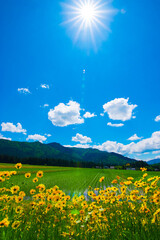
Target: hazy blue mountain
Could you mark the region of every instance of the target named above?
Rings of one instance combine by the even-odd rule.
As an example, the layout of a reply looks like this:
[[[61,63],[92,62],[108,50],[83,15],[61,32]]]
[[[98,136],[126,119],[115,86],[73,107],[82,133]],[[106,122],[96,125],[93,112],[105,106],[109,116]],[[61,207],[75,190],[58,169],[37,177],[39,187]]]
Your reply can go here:
[[[160,163],[160,158],[156,159],[154,159],[146,162],[150,165],[155,164],[156,164]]]

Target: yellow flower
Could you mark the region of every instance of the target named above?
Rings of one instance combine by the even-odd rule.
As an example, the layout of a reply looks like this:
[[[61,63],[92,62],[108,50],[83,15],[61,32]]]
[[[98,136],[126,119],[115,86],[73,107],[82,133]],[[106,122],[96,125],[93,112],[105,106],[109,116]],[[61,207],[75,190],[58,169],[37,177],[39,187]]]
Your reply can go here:
[[[38,182],[38,178],[34,178],[33,181],[34,183]]]
[[[131,181],[135,178],[132,177],[128,177],[127,180]]]
[[[16,195],[15,202],[18,203],[20,202],[23,201],[23,196],[19,196],[17,197]]]
[[[19,196],[23,196],[22,197],[26,196],[25,192],[24,191],[20,191],[19,194]]]
[[[23,208],[21,206],[17,206],[19,207],[16,207],[15,211],[17,214],[21,214],[23,212]]]
[[[26,173],[25,176],[25,178],[30,178],[31,174],[32,173]]]
[[[105,177],[104,176],[100,178],[99,181],[100,182],[102,182],[103,181]]]
[[[10,189],[12,194],[16,194],[20,189],[21,188],[17,185],[14,186],[10,188],[12,189]]]
[[[35,189],[31,189],[30,192],[31,195],[35,194],[36,190]]]
[[[117,180],[115,179],[111,182],[112,184],[117,183]]]
[[[19,227],[20,223],[20,221],[15,221],[14,223],[13,221],[12,227],[13,229],[17,229]]]
[[[4,178],[0,177],[0,182],[4,182],[6,180]]]
[[[36,188],[40,189],[39,190],[39,192],[43,192],[45,189],[45,185],[43,184],[39,184]]]
[[[3,227],[8,227],[9,223],[8,218],[4,218],[1,222],[0,220],[0,228]]]
[[[141,167],[140,169],[143,173],[143,171],[147,171],[147,168]]]
[[[48,204],[46,210],[46,214],[52,207],[52,205],[50,204]]]
[[[143,173],[143,178],[145,178],[148,174],[146,172],[144,175]]]
[[[38,171],[36,175],[38,178],[44,177],[43,176],[43,171]]]
[[[18,169],[21,169],[22,168],[22,164],[20,163],[18,163],[14,166]]]

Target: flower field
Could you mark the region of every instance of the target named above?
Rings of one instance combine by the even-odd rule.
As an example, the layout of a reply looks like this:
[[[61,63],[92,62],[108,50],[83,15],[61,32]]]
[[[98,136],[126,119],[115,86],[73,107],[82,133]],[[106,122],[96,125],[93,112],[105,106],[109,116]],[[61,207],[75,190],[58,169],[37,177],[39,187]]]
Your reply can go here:
[[[149,240],[156,240],[160,239],[160,188],[159,186],[160,172],[148,172],[143,168],[139,171],[112,170],[94,169],[81,169],[60,167],[22,166],[19,162],[16,166],[7,164],[0,164],[0,239],[5,240],[29,240],[42,240],[73,239],[77,240],[98,239],[102,239]]]

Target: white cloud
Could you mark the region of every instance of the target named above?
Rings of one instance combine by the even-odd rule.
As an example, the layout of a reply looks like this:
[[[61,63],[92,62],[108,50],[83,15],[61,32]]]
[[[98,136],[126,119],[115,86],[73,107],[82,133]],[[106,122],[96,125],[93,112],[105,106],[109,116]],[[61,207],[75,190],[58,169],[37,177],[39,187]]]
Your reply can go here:
[[[159,154],[160,152],[160,150],[156,151],[153,151],[152,154]]]
[[[137,134],[135,134],[129,138],[127,139],[131,141],[135,141],[141,139],[142,139],[142,137],[138,137]]]
[[[160,120],[160,115],[158,115],[155,119],[156,122],[159,122]]]
[[[121,127],[125,125],[123,123],[115,124],[114,124],[110,122],[108,122],[107,125],[113,127]]]
[[[105,113],[100,113],[100,117],[101,115],[103,118],[104,114]]]
[[[26,94],[30,94],[31,93],[28,88],[18,88],[18,90],[17,88],[18,92]]]
[[[4,137],[1,133],[0,135],[0,139],[6,140],[10,140],[11,141],[13,139],[9,138]]]
[[[43,107],[46,108],[44,107],[49,107],[49,104],[44,104]]]
[[[50,134],[45,134],[45,136],[49,137],[53,136]]]
[[[90,118],[98,116],[93,113],[91,114],[90,112],[86,112],[83,116],[85,118]]]
[[[6,131],[14,133],[22,133],[26,135],[27,130],[22,128],[22,125],[19,123],[17,123],[17,126],[12,123],[9,122],[5,123],[3,121],[2,125],[1,123],[2,131]]]
[[[49,85],[45,84],[41,84],[40,87],[45,89],[49,89]]]
[[[83,144],[85,145],[81,144],[77,144],[73,146],[69,145],[64,145],[64,147],[77,148],[82,148],[87,149],[85,148],[90,148],[92,147],[88,144]]]
[[[39,107],[45,108],[50,106],[49,105],[49,104],[45,104]]]
[[[103,151],[114,152],[122,154],[126,154],[141,153],[148,151],[159,150],[160,148],[160,131],[158,131],[153,133],[152,134],[150,138],[148,138],[144,139],[136,143],[132,142],[129,144],[125,145],[121,143],[119,143],[115,141],[107,141],[102,144],[103,145],[97,145],[93,147]]]
[[[137,106],[138,105],[128,104],[129,98],[126,99],[122,98],[115,98],[115,99],[103,105],[104,111],[104,113],[107,112],[109,116],[110,119],[115,120],[119,120],[123,121],[130,120],[133,116],[132,117],[133,111]]]
[[[84,119],[80,116],[80,112],[81,108],[80,109],[80,104],[75,101],[69,101],[67,104],[61,103],[55,107],[56,108],[50,110],[48,113],[48,118],[52,123],[53,125],[62,127],[75,124],[80,124],[84,123]]]
[[[101,145],[95,145],[92,147],[100,150],[103,151],[111,152],[120,153],[120,154],[124,153],[124,151],[125,145],[121,144],[122,143],[118,143],[115,141],[107,141],[105,142]]]
[[[72,141],[79,142],[83,144],[84,143],[91,143],[92,142],[91,138],[87,137],[88,136],[84,136],[81,134],[77,133],[75,137],[72,137]]]
[[[156,159],[160,159],[160,155],[159,155],[154,158]]]
[[[28,141],[29,140],[39,141],[39,142],[43,143],[44,140],[45,142],[47,138],[44,136],[37,134],[33,134],[35,135],[29,135],[26,140]]]

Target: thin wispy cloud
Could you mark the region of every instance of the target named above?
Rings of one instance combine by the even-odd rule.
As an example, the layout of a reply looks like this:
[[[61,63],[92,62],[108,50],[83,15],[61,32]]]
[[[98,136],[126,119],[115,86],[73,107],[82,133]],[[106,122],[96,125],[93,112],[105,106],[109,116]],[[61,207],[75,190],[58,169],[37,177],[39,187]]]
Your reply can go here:
[[[44,89],[49,89],[50,88],[48,84],[41,84],[40,87]]]
[[[45,136],[49,137],[53,136],[50,134],[45,134]]]
[[[50,106],[49,105],[49,104],[45,104],[39,107],[45,108]]]
[[[85,148],[83,149],[91,148],[91,146],[87,144],[78,144],[74,145],[73,146],[71,145],[64,145],[64,147],[77,148]]]
[[[113,127],[123,127],[125,125],[122,123],[116,123],[118,124],[109,122],[108,121],[107,125]]]
[[[31,94],[30,90],[27,88],[19,88],[16,90],[20,93],[27,94]]]

